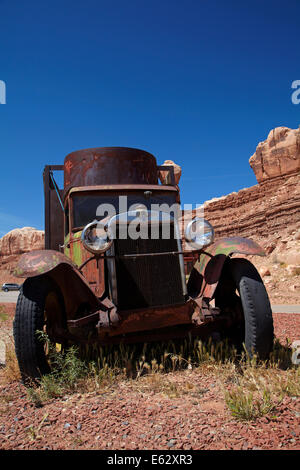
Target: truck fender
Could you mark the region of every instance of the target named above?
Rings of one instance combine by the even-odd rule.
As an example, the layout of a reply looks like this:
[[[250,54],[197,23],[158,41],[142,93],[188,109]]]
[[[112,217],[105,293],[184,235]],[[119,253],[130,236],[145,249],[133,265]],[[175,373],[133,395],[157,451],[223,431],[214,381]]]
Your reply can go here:
[[[37,250],[22,255],[14,272],[16,277],[29,278],[46,276],[52,279],[61,291],[64,298],[66,313],[68,319],[73,318],[80,307],[84,305],[88,305],[89,310],[96,310],[101,307],[101,303],[75,264],[65,255],[55,250]]]
[[[220,239],[201,252],[199,258],[194,265],[190,274],[187,286],[188,292],[191,297],[206,297],[204,298],[212,299],[219,281],[225,261],[229,257],[233,254],[239,254],[265,256],[264,250],[255,242],[253,240],[241,237],[229,237]]]

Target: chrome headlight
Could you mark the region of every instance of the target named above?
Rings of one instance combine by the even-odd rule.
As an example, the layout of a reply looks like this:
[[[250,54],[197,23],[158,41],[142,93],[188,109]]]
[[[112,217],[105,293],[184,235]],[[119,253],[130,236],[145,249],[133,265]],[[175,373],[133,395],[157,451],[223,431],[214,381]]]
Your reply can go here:
[[[99,254],[103,253],[108,250],[111,246],[113,241],[109,236],[106,225],[101,225],[101,222],[95,220],[88,224],[83,230],[81,236],[81,240],[85,248],[92,253]]]
[[[211,224],[205,219],[197,217],[190,221],[186,228],[185,233],[185,239],[196,249],[200,249],[210,244],[214,241],[214,230]]]

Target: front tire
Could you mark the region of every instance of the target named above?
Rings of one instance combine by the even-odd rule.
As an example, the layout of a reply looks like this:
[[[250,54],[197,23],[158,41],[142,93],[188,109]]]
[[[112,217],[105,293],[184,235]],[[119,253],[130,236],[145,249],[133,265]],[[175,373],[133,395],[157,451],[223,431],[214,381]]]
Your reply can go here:
[[[258,272],[252,263],[246,259],[238,258],[227,260],[216,293],[216,305],[224,309],[240,308],[242,313],[242,317],[231,333],[239,348],[244,342],[246,350],[251,358],[254,354],[263,360],[267,359],[273,347],[274,331],[272,313],[269,298],[262,280]]]
[[[64,311],[63,302],[60,292],[51,281],[45,278],[27,279],[21,288],[16,307],[16,311],[13,326],[13,330],[16,354],[23,383],[28,384],[35,381],[45,374],[50,373],[50,367],[47,358],[45,341],[42,340],[38,332],[43,331],[48,334],[47,325],[49,328],[50,313],[54,313],[54,318],[61,323],[63,320]]]

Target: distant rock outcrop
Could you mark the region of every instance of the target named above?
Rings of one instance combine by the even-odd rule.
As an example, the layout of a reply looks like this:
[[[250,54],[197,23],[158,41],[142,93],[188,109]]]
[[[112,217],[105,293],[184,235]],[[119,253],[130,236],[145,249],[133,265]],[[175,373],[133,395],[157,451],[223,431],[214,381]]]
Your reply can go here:
[[[288,175],[300,171],[300,129],[290,129],[286,127],[278,127],[272,130],[271,130],[266,140],[258,144],[256,151],[251,157],[249,161],[250,165],[254,172],[259,183],[270,179],[276,177]]]
[[[44,249],[44,231],[40,230],[30,227],[24,227],[22,228],[17,228],[9,232],[0,239],[0,256],[8,256],[12,255],[21,254],[33,250]]]
[[[16,278],[13,273],[21,254],[34,250],[44,249],[44,231],[29,227],[15,229],[9,232],[0,239],[0,283],[7,282],[15,282],[20,283],[20,279]]]

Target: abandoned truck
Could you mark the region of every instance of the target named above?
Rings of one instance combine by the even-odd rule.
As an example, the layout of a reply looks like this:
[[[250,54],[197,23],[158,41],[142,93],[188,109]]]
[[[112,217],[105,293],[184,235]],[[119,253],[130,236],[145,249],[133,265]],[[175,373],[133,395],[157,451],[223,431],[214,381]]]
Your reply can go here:
[[[254,353],[263,358],[267,357],[273,345],[273,324],[271,308],[265,287],[257,271],[250,261],[241,257],[232,257],[233,254],[264,255],[263,249],[252,240],[239,237],[224,238],[214,241],[214,228],[203,218],[192,218],[182,232],[178,218],[165,209],[180,202],[180,193],[174,177],[174,166],[158,165],[154,156],[145,151],[130,148],[104,147],[75,151],[66,156],[63,165],[47,165],[44,170],[45,214],[45,250],[33,251],[22,255],[15,272],[16,276],[25,278],[17,302],[14,323],[15,349],[23,381],[37,378],[49,371],[46,349],[37,332],[44,330],[51,342],[63,345],[90,343],[111,344],[123,342],[130,343],[173,339],[193,335],[205,338],[214,334],[222,338],[226,336],[238,345],[244,344],[250,355]],[[54,178],[54,171],[64,171],[64,188],[60,189]],[[195,259],[192,269],[187,272],[185,260]],[[167,223],[169,228],[168,237],[162,232]],[[145,236],[133,236],[140,231]]]

